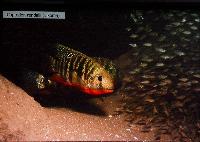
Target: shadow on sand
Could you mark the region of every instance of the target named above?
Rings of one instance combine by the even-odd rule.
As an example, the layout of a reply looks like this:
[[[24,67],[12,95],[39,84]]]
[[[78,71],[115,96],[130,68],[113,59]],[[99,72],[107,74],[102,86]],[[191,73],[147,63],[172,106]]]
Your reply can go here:
[[[95,98],[93,97],[78,93],[75,93],[63,94],[55,92],[56,93],[46,94],[37,94],[33,95],[34,99],[42,105],[40,106],[47,107],[64,108],[70,109],[81,113],[85,113],[91,115],[101,116],[102,117],[107,116],[107,114],[101,107],[96,104],[97,99],[95,96]],[[29,92],[28,94],[30,94]]]

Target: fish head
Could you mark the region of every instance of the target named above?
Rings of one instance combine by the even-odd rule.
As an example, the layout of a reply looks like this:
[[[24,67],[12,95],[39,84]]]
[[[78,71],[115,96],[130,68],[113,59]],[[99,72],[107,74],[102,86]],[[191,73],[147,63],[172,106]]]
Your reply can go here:
[[[97,96],[98,95],[113,93],[114,89],[114,83],[113,79],[109,73],[103,68],[99,68],[101,69],[97,69],[90,78],[90,80],[88,84],[87,82],[87,87],[83,89],[83,93],[84,92],[88,94]]]

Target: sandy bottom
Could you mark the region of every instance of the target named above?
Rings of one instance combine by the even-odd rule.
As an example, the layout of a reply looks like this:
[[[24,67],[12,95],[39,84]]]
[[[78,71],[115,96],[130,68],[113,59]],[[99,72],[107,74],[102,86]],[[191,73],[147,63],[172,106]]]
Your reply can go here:
[[[149,133],[141,133],[138,127],[132,127],[131,129],[127,127],[127,123],[122,116],[116,116],[112,115],[117,106],[121,97],[118,95],[106,97],[103,101],[98,98],[88,100],[88,102],[84,100],[84,102],[78,101],[77,108],[60,106],[61,107],[44,107],[25,92],[2,76],[0,76],[0,140],[116,140],[153,140],[153,134]],[[75,101],[71,103],[77,103]]]

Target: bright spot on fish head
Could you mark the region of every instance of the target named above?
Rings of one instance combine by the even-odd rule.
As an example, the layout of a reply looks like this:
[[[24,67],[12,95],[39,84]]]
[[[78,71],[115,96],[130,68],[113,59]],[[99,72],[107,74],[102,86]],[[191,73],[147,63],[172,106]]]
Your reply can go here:
[[[93,75],[93,77],[90,84],[88,84],[88,88],[89,87],[85,92],[92,95],[99,95],[104,94],[113,93],[114,89],[114,83],[113,79],[110,75],[105,69],[103,69],[96,71]]]

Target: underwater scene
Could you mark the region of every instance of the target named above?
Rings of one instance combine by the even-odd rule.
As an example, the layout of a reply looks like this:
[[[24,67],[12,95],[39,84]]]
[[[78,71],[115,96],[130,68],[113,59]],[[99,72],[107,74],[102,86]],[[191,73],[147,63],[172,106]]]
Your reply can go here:
[[[200,141],[200,13],[199,9],[139,9],[133,8],[89,9],[72,9],[66,10],[66,20],[26,19],[2,19],[1,24],[1,38],[0,69],[0,140],[72,140],[133,141],[170,141]]]

